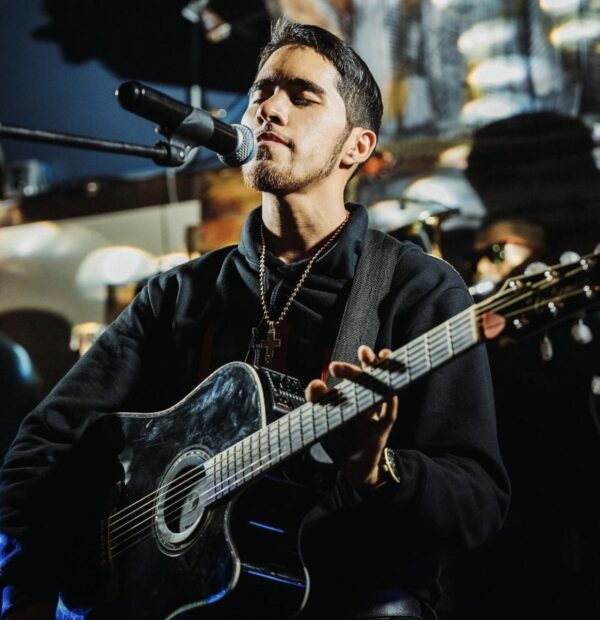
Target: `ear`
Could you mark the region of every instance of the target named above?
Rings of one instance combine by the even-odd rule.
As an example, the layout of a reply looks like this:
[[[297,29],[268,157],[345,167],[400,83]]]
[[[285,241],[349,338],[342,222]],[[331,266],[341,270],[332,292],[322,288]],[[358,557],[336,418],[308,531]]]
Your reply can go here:
[[[371,130],[359,127],[354,127],[344,145],[342,157],[340,163],[343,168],[350,168],[355,165],[365,162],[370,156],[375,148],[377,141],[376,134]]]

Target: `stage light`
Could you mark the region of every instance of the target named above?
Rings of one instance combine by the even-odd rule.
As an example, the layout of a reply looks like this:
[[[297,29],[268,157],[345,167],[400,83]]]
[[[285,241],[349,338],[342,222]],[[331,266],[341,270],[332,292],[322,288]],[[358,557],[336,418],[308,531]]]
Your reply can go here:
[[[467,159],[471,149],[468,144],[461,144],[451,147],[441,152],[438,157],[438,161],[441,167],[452,168],[460,170],[465,170],[467,167]]]
[[[528,62],[526,58],[520,55],[496,56],[480,63],[471,71],[467,77],[467,82],[470,86],[482,91],[494,89],[505,88],[511,86],[519,85],[526,81],[528,73]]]
[[[494,57],[480,63],[467,75],[467,83],[474,89],[480,92],[505,89],[524,88],[529,88],[529,81],[534,85],[535,91],[538,96],[544,96],[556,89],[555,78],[555,73],[551,64],[544,58],[535,57],[531,58],[521,55],[514,54]]]
[[[581,0],[540,0],[540,8],[545,12],[555,16],[563,15],[574,12],[580,9],[581,5]]]
[[[501,18],[483,21],[476,24],[464,32],[458,39],[458,49],[465,56],[469,58],[485,58],[495,48],[505,46],[516,39],[518,34],[516,21]]]
[[[471,101],[464,105],[460,116],[461,122],[466,125],[480,125],[526,111],[531,108],[531,99],[525,95],[519,94],[500,93],[500,94],[487,95]]]
[[[76,282],[83,291],[109,285],[120,285],[132,282],[136,282],[156,272],[156,260],[152,255],[139,248],[128,246],[109,246],[89,252],[80,265],[76,275]]]
[[[588,43],[600,38],[600,17],[592,16],[584,18],[571,20],[556,28],[550,33],[549,37],[552,44],[558,47],[575,48],[582,44]]]

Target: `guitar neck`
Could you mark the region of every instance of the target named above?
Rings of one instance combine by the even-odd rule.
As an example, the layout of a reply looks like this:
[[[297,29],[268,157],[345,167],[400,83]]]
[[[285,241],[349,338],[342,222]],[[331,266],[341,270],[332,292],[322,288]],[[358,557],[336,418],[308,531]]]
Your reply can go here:
[[[476,344],[480,339],[477,323],[477,306],[472,306],[393,352],[390,357],[378,364],[365,370],[355,381],[343,380],[319,402],[305,404],[228,448],[205,463],[209,483],[214,489],[213,497],[215,501],[257,477],[281,462],[309,447],[342,425],[374,408],[419,378]]]

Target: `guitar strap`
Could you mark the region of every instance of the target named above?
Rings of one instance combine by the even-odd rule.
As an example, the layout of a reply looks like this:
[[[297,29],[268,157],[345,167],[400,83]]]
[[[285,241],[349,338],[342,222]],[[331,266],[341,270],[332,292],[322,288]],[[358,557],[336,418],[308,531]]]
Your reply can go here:
[[[362,343],[374,348],[380,327],[380,304],[389,291],[402,245],[400,241],[380,231],[368,229],[365,244],[361,253],[345,307],[331,360],[357,363],[357,349]],[[330,376],[327,380],[327,384],[330,388],[337,384],[340,380]]]
[[[380,231],[368,229],[364,246],[360,256],[342,318],[331,360],[357,363],[357,349],[362,343],[374,348],[381,323],[380,316],[380,304],[389,291],[402,246],[402,242]],[[311,447],[310,454],[320,464],[331,464],[332,461],[319,442]],[[326,382],[329,388],[334,387],[340,380],[329,375]]]

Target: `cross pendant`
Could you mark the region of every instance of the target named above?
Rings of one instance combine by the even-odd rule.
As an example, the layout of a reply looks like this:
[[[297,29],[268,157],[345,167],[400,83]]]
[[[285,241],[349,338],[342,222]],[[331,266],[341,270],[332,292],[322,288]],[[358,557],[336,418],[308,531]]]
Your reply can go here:
[[[281,340],[276,337],[275,323],[269,323],[269,327],[266,340],[259,341],[258,348],[264,350],[264,366],[270,367],[272,363],[275,349],[281,347]]]

